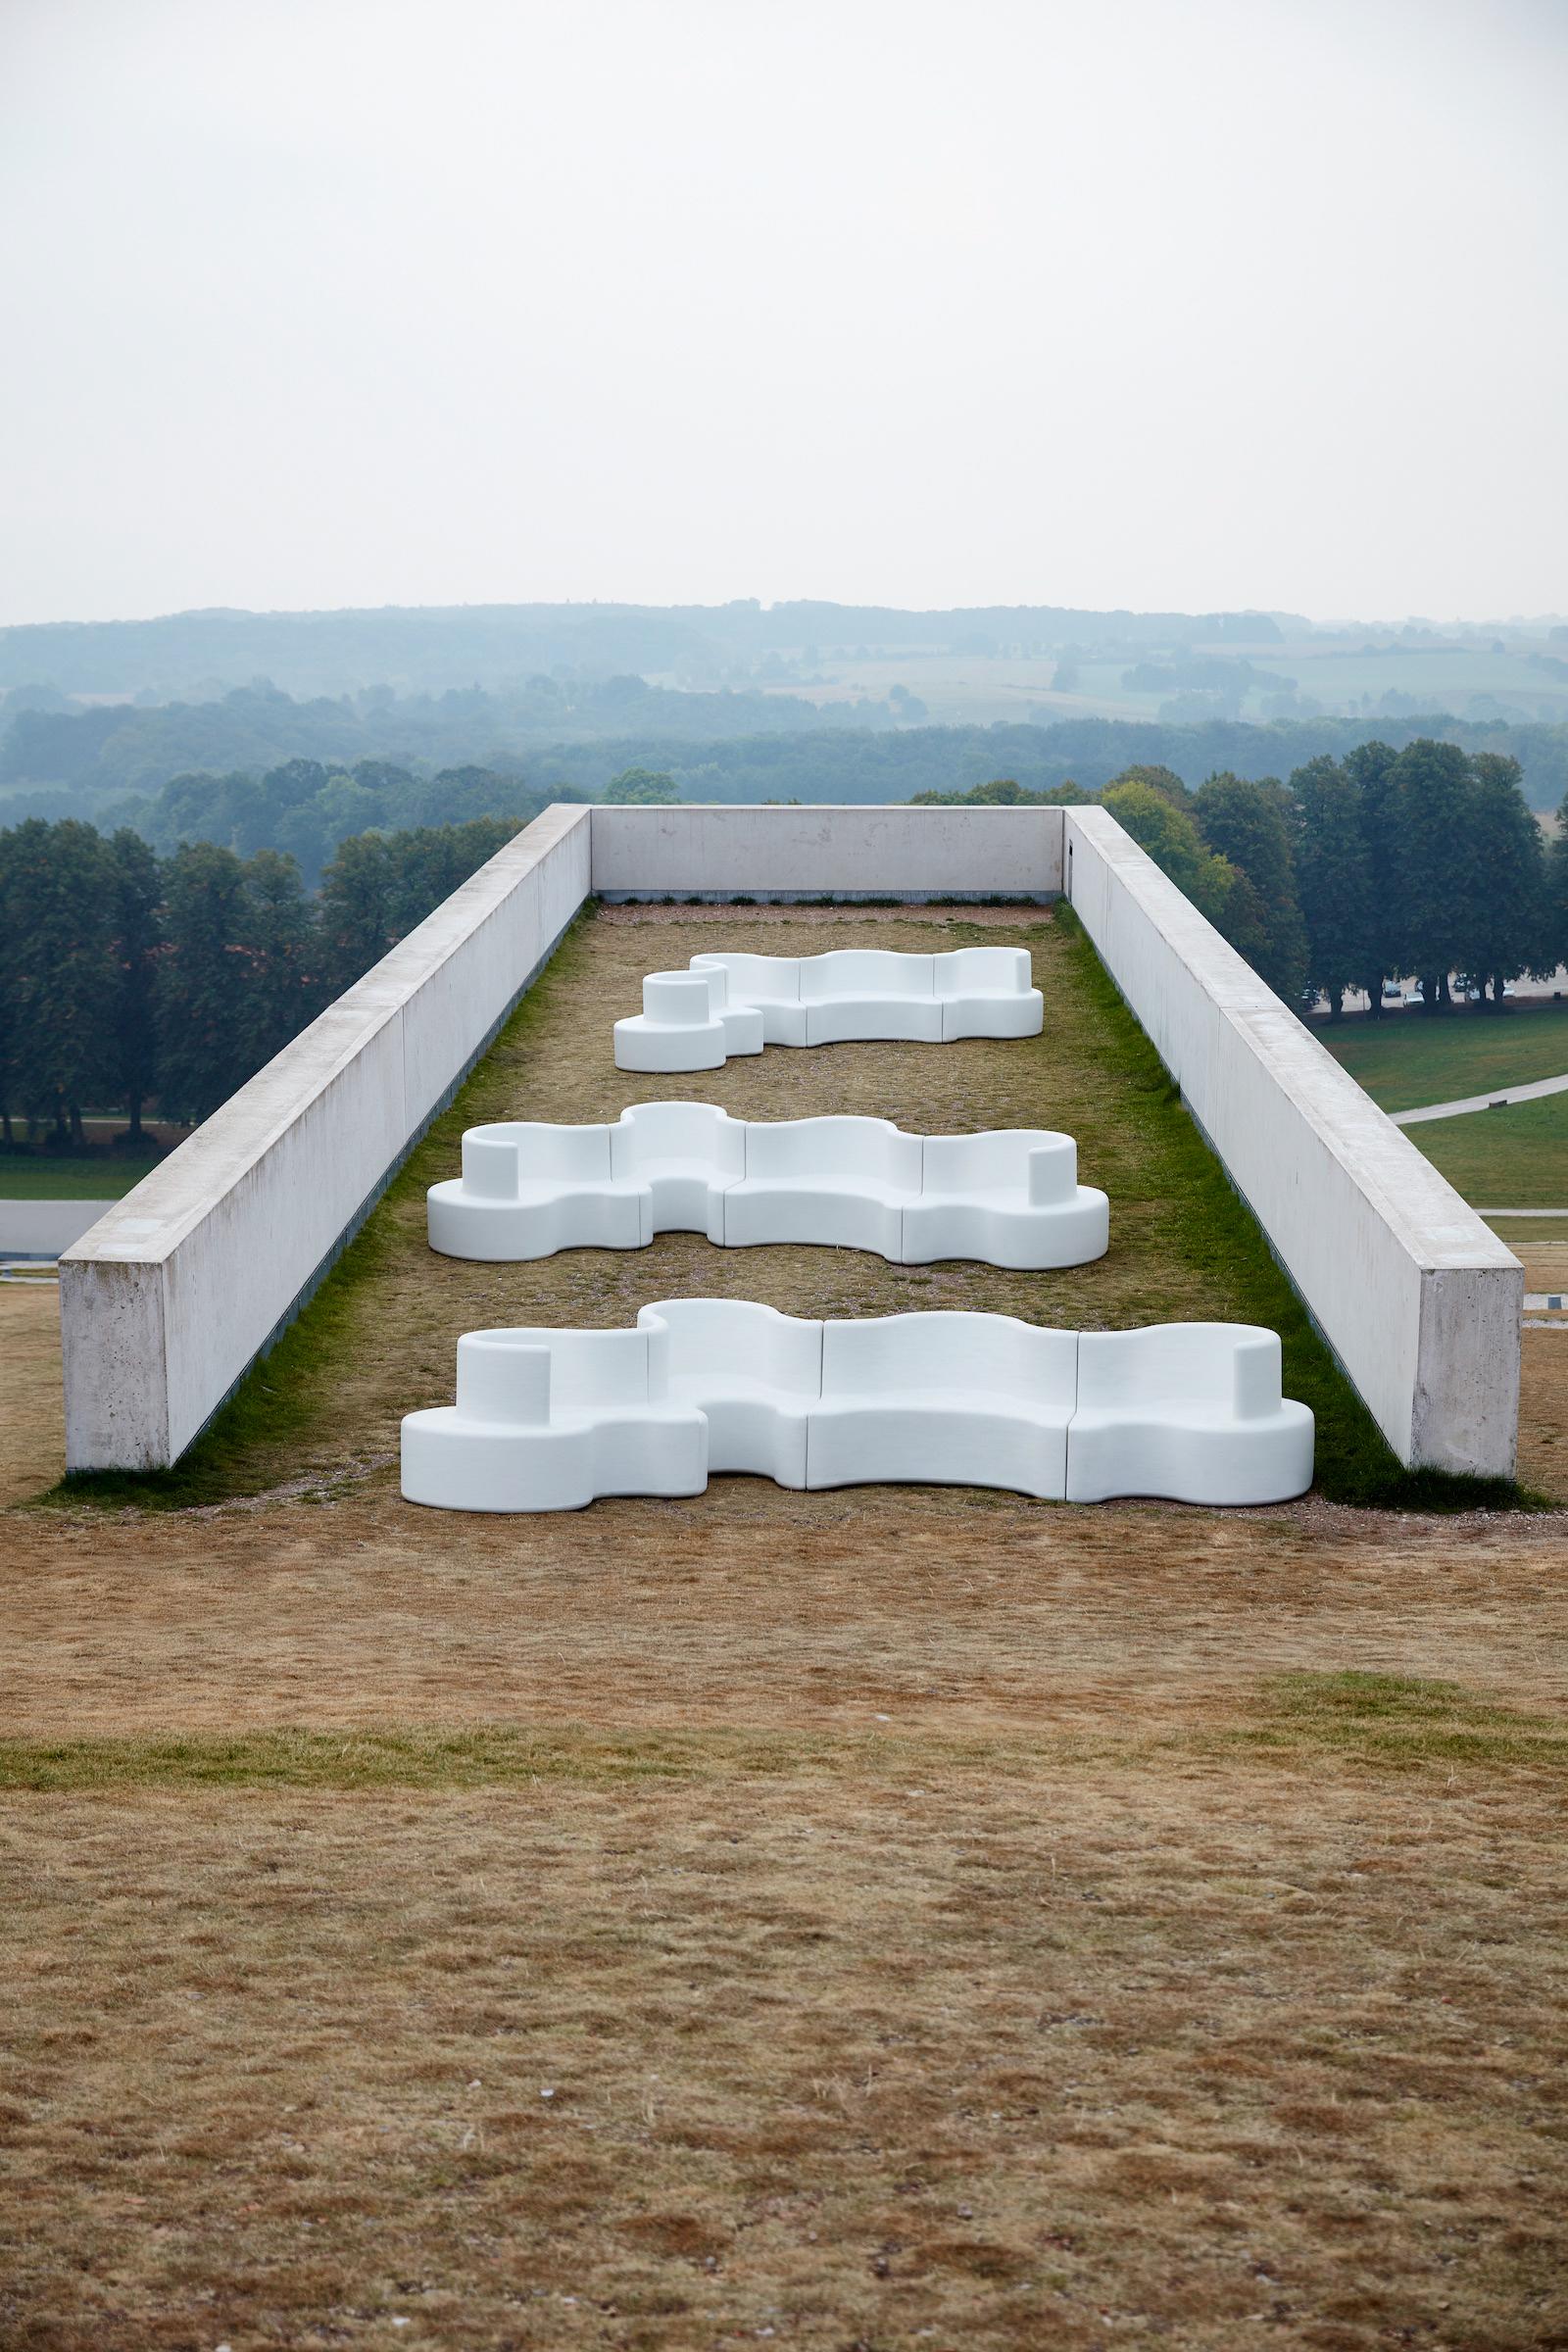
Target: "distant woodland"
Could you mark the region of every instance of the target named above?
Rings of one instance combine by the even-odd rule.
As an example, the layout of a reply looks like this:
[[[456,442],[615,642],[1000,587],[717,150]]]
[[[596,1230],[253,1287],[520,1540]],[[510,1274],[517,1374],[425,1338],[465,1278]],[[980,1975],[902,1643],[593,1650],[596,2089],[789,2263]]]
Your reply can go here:
[[[83,1149],[83,1110],[108,1103],[126,1108],[129,1144],[140,1147],[146,1106],[181,1122],[205,1117],[505,842],[532,810],[513,781],[478,769],[456,771],[441,785],[457,817],[434,827],[396,822],[417,792],[403,770],[339,776],[300,760],[265,777],[182,778],[159,798],[171,836],[161,849],[134,828],[30,817],[0,831],[0,1125],[9,1148]],[[1368,988],[1376,1010],[1384,977],[1420,973],[1434,1017],[1449,1006],[1451,973],[1500,1015],[1506,982],[1525,971],[1550,971],[1568,953],[1568,830],[1549,845],[1525,801],[1515,761],[1431,738],[1400,747],[1375,742],[1306,761],[1284,781],[1214,771],[1194,791],[1170,768],[1145,762],[1116,774],[1097,797],[1079,783],[1035,790],[1012,777],[921,796],[927,802],[1004,805],[1099,798],[1289,1004],[1323,992],[1336,1018],[1347,989]],[[678,788],[667,773],[634,768],[612,780],[605,797],[622,803],[673,802]],[[327,838],[368,807],[376,820]]]

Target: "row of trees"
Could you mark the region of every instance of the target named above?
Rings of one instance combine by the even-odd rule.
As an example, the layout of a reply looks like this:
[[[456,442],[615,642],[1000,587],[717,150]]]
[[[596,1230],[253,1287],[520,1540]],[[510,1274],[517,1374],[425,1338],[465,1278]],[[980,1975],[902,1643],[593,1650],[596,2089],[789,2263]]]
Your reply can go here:
[[[246,857],[207,841],[185,843],[162,859],[139,835],[125,827],[107,837],[79,820],[29,820],[0,835],[0,1125],[9,1144],[21,1119],[61,1146],[82,1143],[82,1110],[96,1102],[127,1106],[130,1142],[141,1143],[144,1107],[155,1099],[165,1115],[184,1122],[204,1118],[517,830],[516,820],[487,817],[460,825],[356,837],[342,844],[312,899],[293,859],[267,848]]]
[[[0,835],[0,1122],[10,1143],[16,1119],[80,1143],[84,1105],[126,1104],[134,1140],[150,1101],[180,1121],[203,1118],[517,830],[517,816],[487,814],[440,827],[360,832],[340,843],[313,898],[294,859],[276,850],[186,840],[163,856],[127,826],[106,836],[84,821],[29,819]],[[1347,990],[1364,987],[1378,1011],[1385,977],[1420,973],[1429,1012],[1448,1006],[1450,973],[1479,987],[1495,1009],[1507,980],[1568,959],[1568,818],[1548,852],[1510,759],[1423,738],[1397,751],[1378,742],[1308,761],[1284,782],[1217,773],[1193,792],[1165,766],[1128,768],[1098,796],[1289,1004],[1321,989],[1338,1018]],[[1067,784],[1044,794],[1002,781],[923,799],[998,803],[1095,798]],[[652,805],[677,797],[668,775],[639,768],[616,777],[606,798]]]
[[[1001,782],[964,795],[922,795],[921,800],[1102,802],[1289,1004],[1320,991],[1339,1019],[1348,990],[1365,989],[1378,1015],[1384,980],[1418,974],[1427,1010],[1440,1013],[1453,1003],[1451,977],[1482,991],[1485,1004],[1498,1010],[1506,983],[1526,973],[1547,974],[1568,957],[1568,799],[1550,849],[1523,794],[1517,761],[1423,737],[1396,751],[1382,742],[1364,743],[1338,760],[1324,755],[1296,769],[1286,782],[1216,773],[1193,792],[1166,766],[1130,767],[1096,796],[1066,785],[1045,794]]]

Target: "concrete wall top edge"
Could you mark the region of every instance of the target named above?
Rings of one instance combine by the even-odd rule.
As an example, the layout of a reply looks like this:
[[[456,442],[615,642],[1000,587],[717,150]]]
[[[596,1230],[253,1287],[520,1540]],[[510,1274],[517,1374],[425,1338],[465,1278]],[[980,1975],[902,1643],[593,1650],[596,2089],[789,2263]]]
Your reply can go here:
[[[1183,962],[1198,973],[1211,1002],[1257,1059],[1266,1065],[1353,1183],[1366,1194],[1415,1261],[1424,1268],[1515,1268],[1519,1263],[1510,1250],[1396,1126],[1107,811],[1093,807],[1066,809],[1068,841],[1081,827],[1155,929]]]

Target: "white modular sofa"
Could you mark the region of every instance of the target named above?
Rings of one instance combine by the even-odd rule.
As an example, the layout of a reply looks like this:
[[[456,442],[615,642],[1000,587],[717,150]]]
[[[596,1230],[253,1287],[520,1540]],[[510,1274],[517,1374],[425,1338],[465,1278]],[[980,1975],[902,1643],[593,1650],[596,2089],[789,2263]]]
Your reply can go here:
[[[472,1511],[577,1508],[601,1494],[695,1494],[710,1471],[766,1475],[782,1486],[814,1490],[863,1483],[946,1483],[1003,1488],[1040,1498],[1088,1501],[1146,1494],[1208,1504],[1275,1503],[1304,1492],[1312,1477],[1314,1422],[1308,1407],[1281,1397],[1281,1348],[1276,1334],[1247,1326],[1192,1323],[1104,1335],[1047,1330],[1007,1317],[955,1311],[813,1322],[745,1300],[683,1299],[643,1307],[634,1331],[492,1330],[459,1340],[457,1405],[413,1412],[402,1422],[403,1494],[409,1501]]]
[[[728,1055],[760,1053],[765,1043],[804,1047],[855,1040],[900,1040],[938,1043],[967,1038],[1019,1038],[1039,1034],[1043,1025],[1042,994],[1031,984],[1028,953],[1018,948],[984,946],[929,956],[851,949],[799,959],[748,954],[693,956],[688,972],[659,972],[644,979],[644,1011],[614,1023],[614,1056],[618,1067],[662,1074],[719,1066]]]
[[[534,1259],[570,1247],[640,1248],[663,1231],[695,1231],[720,1247],[810,1243],[871,1250],[895,1264],[960,1258],[1032,1271],[1084,1263],[1104,1253],[1109,1242],[1106,1195],[1077,1183],[1076,1144],[1064,1134],[1021,1129],[956,1137],[921,1137],[876,1117],[831,1116],[781,1122],[746,1122],[709,1103],[661,1102],[630,1106],[614,1124],[588,1126],[513,1123],[471,1128],[463,1139],[463,1175],[430,1188],[426,1205],[431,1246],[444,1254],[489,1261]]]

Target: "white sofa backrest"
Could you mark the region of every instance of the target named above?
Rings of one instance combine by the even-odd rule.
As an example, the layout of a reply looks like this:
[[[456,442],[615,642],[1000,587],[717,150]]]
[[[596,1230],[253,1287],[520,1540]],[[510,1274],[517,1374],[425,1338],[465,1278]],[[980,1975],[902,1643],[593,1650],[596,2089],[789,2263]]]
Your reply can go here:
[[[1012,1318],[971,1312],[941,1310],[823,1324],[823,1396],[936,1391],[957,1396],[1004,1393],[1072,1411],[1076,1396],[1077,1333],[1034,1327]]]
[[[639,1326],[665,1334],[669,1377],[710,1375],[759,1381],[767,1386],[816,1398],[821,1391],[822,1323],[789,1316],[757,1301],[710,1298],[656,1302],[639,1310]]]
[[[1246,1419],[1277,1411],[1282,1397],[1282,1356],[1279,1336],[1260,1327],[1188,1322],[1115,1333],[1084,1333],[1079,1346],[1078,1403],[1083,1410],[1118,1410],[1168,1401],[1190,1406],[1201,1403]]]
[[[487,1200],[516,1200],[518,1183],[518,1155],[514,1123],[495,1123],[465,1131],[462,1141],[462,1182],[466,1191]]]
[[[800,994],[803,1002],[820,1002],[833,999],[878,997],[932,997],[934,993],[934,956],[874,950],[843,950],[803,959],[800,968]]]
[[[716,1176],[739,1178],[745,1171],[746,1124],[733,1118],[720,1106],[698,1102],[664,1102],[628,1106],[609,1133],[610,1170],[616,1179],[633,1179],[653,1161],[698,1161]]]
[[[676,970],[647,974],[643,983],[643,1010],[645,1019],[668,1025],[692,1026],[708,1024],[713,1017],[716,1008],[723,1001],[721,976],[713,976],[704,971]]]
[[[689,967],[695,972],[718,971],[722,981],[718,1004],[798,1003],[801,991],[801,964],[798,958],[740,953],[721,955],[693,955]]]
[[[548,1330],[500,1330],[464,1334],[458,1341],[456,1396],[458,1410],[468,1419],[500,1423],[541,1426],[549,1422],[551,1399],[551,1356],[561,1334]]]
[[[955,998],[973,992],[1026,994],[1033,985],[1028,951],[1011,947],[981,947],[961,949],[938,955],[935,958],[935,993],[942,998]]]
[[[836,1176],[882,1182],[910,1193],[919,1193],[922,1156],[921,1138],[902,1133],[892,1122],[868,1116],[827,1115],[804,1120],[748,1123],[746,1138],[746,1178],[763,1181],[800,1180]]]
[[[458,1344],[457,1406],[461,1413],[480,1420],[548,1419],[550,1415],[624,1403],[643,1403],[662,1393],[667,1380],[667,1345],[654,1346],[660,1336],[641,1329],[597,1331],[521,1326],[465,1335]]]
[[[924,1138],[922,1195],[927,1196],[957,1195],[980,1190],[1015,1190],[1025,1195],[1033,1205],[1042,1207],[1072,1200],[1077,1184],[1076,1146],[1072,1138],[1054,1132],[1019,1129],[955,1137]]]
[[[610,1131],[606,1125],[557,1126],[542,1122],[515,1122],[509,1130],[515,1149],[518,1182],[608,1182],[612,1173]]]

